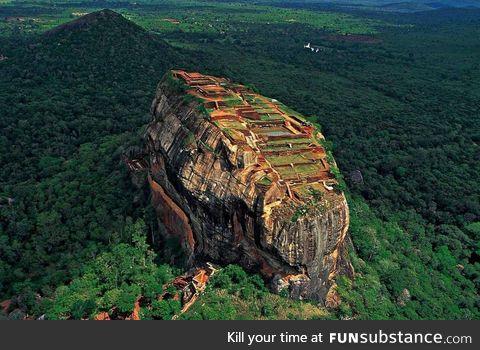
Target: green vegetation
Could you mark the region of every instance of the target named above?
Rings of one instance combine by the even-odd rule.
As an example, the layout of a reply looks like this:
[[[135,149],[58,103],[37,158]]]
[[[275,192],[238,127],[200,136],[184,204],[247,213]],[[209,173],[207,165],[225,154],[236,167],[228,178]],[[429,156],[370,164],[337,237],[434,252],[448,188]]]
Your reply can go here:
[[[189,146],[193,144],[196,144],[195,134],[189,130],[186,131],[187,135],[185,138],[184,143],[185,146]]]
[[[196,2],[128,5],[112,4],[140,27],[118,16],[97,17],[41,35],[48,29],[73,19],[73,12],[89,12],[97,9],[87,1],[73,7],[29,2],[0,4],[0,54],[9,58],[0,61],[0,194],[15,200],[11,205],[0,205],[0,299],[13,298],[13,307],[35,316],[48,311],[52,317],[88,317],[98,310],[106,310],[105,296],[127,313],[136,292],[132,278],[122,279],[126,303],[114,289],[87,276],[101,260],[138,250],[132,243],[131,223],[144,219],[149,239],[156,232],[154,216],[133,188],[120,156],[129,145],[138,144],[142,126],[149,120],[149,108],[158,80],[172,66],[228,77],[255,85],[263,94],[278,99],[310,119],[316,115],[325,136],[335,144],[335,158],[350,187],[352,260],[358,274],[354,282],[342,278],[338,287],[344,303],[334,317],[422,319],[479,319],[478,294],[480,279],[480,198],[479,126],[480,75],[479,60],[480,10],[449,9],[415,14],[322,11],[305,2],[296,9],[228,3]],[[266,293],[240,290],[253,283],[249,277],[224,288],[215,283],[184,318],[290,318],[284,310],[299,310],[292,319],[313,306]],[[144,317],[167,318],[177,306],[160,304],[152,314],[143,309]],[[377,43],[356,42],[356,37],[335,35],[341,33],[373,33]],[[302,48],[308,41],[323,48],[318,54]],[[364,181],[353,181],[349,175],[359,169]],[[180,25],[167,22],[161,18],[178,18]],[[155,240],[155,250],[161,250],[166,243]],[[153,270],[139,268],[141,279]],[[56,310],[49,300],[59,300]],[[310,309],[319,318],[322,311]]]
[[[234,265],[228,265],[213,276],[201,298],[188,312],[181,316],[181,319],[192,320],[209,320],[260,319],[324,319],[332,316],[324,308],[320,308],[311,303],[291,300],[268,292],[263,281],[259,275],[248,275],[241,267]]]
[[[267,176],[263,176],[257,183],[264,186],[269,186],[273,183],[272,182],[271,178]]]
[[[290,108],[282,103],[277,101],[276,104],[281,110],[285,112],[291,116],[294,116],[300,119],[301,120],[305,120],[305,118],[299,113]],[[320,127],[319,130],[321,130]]]
[[[287,25],[292,26],[301,23],[316,29],[332,30],[341,33],[376,33],[375,26],[381,23],[381,21],[360,19],[354,16],[340,13],[313,13],[308,11],[285,9],[274,7],[220,2],[206,2],[195,1],[182,3],[174,2],[175,7],[155,7],[155,11],[148,12],[144,10],[140,13],[133,8],[124,10],[125,15],[131,20],[152,31],[163,34],[179,31],[190,33],[222,34],[237,31],[251,24],[263,23],[269,25]],[[173,23],[165,19],[175,19],[180,23]]]
[[[195,34],[197,33],[217,35],[222,35],[244,31],[249,25],[261,23],[267,25],[278,25],[291,26],[306,25],[311,28],[343,33],[370,34],[377,32],[376,27],[383,22],[376,19],[366,19],[348,14],[331,12],[318,13],[302,10],[284,9],[279,7],[275,7],[212,1],[206,2],[198,0],[184,1],[167,0],[142,6],[132,6],[125,2],[117,4],[111,1],[110,5],[130,20],[151,32],[161,35],[178,32]],[[70,7],[66,6],[58,7],[53,3],[43,3],[34,7],[27,1],[23,3],[3,3],[2,12],[7,16],[21,16],[23,21],[10,23],[6,28],[14,27],[18,30],[25,33],[36,33],[45,31],[76,18],[78,13],[86,13],[101,9],[95,3],[85,0],[78,2],[80,6]],[[56,1],[56,3],[64,3],[68,5],[68,1]]]
[[[0,293],[2,300],[15,295],[15,307],[26,313],[40,315],[45,312],[43,304],[38,304],[36,295],[50,298],[58,286],[68,282],[83,271],[84,265],[104,252],[114,249],[118,244],[132,242],[126,227],[131,217],[135,220],[145,215],[144,205],[148,202],[136,194],[122,159],[122,153],[131,145],[140,143],[137,134],[149,118],[148,111],[158,81],[173,58],[173,52],[162,42],[120,17],[91,18],[82,30],[66,27],[48,36],[25,38],[15,36],[5,42],[8,60],[0,62],[0,102],[2,113],[0,120],[0,163],[0,188],[5,195],[16,200],[12,205],[0,205]]]
[[[272,156],[268,156],[266,157],[267,159],[273,166],[284,165],[294,164],[300,162],[306,162],[305,158],[301,156],[303,155],[301,154],[291,154],[293,155]]]
[[[270,141],[267,146],[262,148],[263,151],[288,151],[294,149],[302,149],[307,147],[309,145],[307,144],[291,144],[292,146],[291,148],[289,145],[281,144],[276,145],[272,145],[271,146]]]
[[[354,282],[343,278],[339,284],[339,291],[344,301],[340,309],[341,314],[352,317],[379,319],[434,319],[433,311],[447,319],[478,319],[478,310],[475,304],[477,291],[475,280],[470,281],[464,277],[476,274],[474,265],[461,265],[472,252],[463,249],[456,243],[463,234],[459,229],[448,225],[442,228],[442,235],[432,225],[425,227],[421,219],[414,212],[400,214],[387,222],[380,220],[362,199],[355,197],[349,202],[352,213],[351,226],[351,233],[357,252],[351,251],[350,255],[355,269],[358,274]],[[406,289],[411,297],[404,298]],[[398,223],[405,223],[406,227],[402,228]],[[477,231],[476,236],[477,245],[479,236]],[[456,250],[452,249],[454,245],[458,246]]]
[[[304,204],[302,204],[295,206],[293,214],[291,218],[291,222],[297,222],[301,218],[309,214],[316,213],[320,213],[324,210],[321,204],[322,194],[323,193],[313,188],[307,188],[307,199]]]
[[[184,101],[188,104],[191,103],[196,103],[203,104],[204,100],[202,98],[188,94],[185,94],[182,96]]]
[[[157,266],[154,262],[155,255],[150,249],[145,237],[146,229],[145,225],[141,220],[133,224],[126,224],[125,232],[131,239],[131,243],[121,243],[113,247],[111,251],[104,252],[83,268],[81,276],[75,279],[67,286],[62,286],[57,289],[52,300],[46,302],[46,318],[51,319],[74,319],[93,318],[101,312],[108,312],[112,317],[115,312],[117,318],[121,315],[127,318],[133,311],[135,302],[142,296],[142,303],[152,306],[141,311],[143,318],[152,318],[169,319],[180,310],[180,301],[170,301],[158,302],[157,298],[163,291],[163,285],[174,278],[170,267],[165,265]]]
[[[318,174],[319,169],[318,165],[312,164],[299,164],[301,165],[296,165],[295,168],[298,173],[304,176],[307,176],[314,175]]]
[[[165,75],[165,81],[169,87],[176,91],[180,93],[184,93],[191,88],[190,87],[190,86],[186,84],[183,80],[174,78],[174,77],[171,71],[167,71]],[[194,96],[188,95],[192,98]]]
[[[25,310],[38,310],[35,300],[35,293],[39,292],[43,295],[50,295],[57,286],[66,282],[81,271],[83,264],[109,248],[132,239],[124,229],[129,216],[136,217],[141,213],[132,204],[134,194],[125,168],[116,170],[120,160],[119,150],[129,142],[127,137],[121,135],[108,137],[96,143],[84,143],[72,158],[64,161],[53,158],[42,157],[41,182],[26,181],[15,186],[5,186],[6,192],[16,200],[14,206],[0,206],[0,254],[2,258],[0,265],[0,285],[3,295],[18,295],[19,307]]]
[[[287,143],[294,144],[301,143],[305,143],[308,145],[311,141],[310,139],[302,138],[299,138],[295,139],[289,139],[288,141],[284,140],[270,140],[268,141],[268,145],[282,145]]]
[[[226,99],[225,102],[228,108],[229,107],[233,107],[238,105],[242,105],[243,103],[244,102],[240,99],[236,98],[229,98],[231,99]]]

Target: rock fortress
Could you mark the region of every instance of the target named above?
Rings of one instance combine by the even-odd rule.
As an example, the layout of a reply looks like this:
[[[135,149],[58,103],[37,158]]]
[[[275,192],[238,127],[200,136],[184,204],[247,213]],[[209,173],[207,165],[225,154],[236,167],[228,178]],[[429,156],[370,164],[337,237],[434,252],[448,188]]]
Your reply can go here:
[[[250,88],[223,78],[173,69],[159,83],[152,107],[153,118],[145,133],[145,147],[142,159],[132,159],[129,163],[133,172],[142,169],[147,176],[161,233],[165,237],[178,239],[192,266],[202,261],[210,261],[221,265],[235,263],[262,275],[275,293],[285,291],[290,297],[316,300],[334,308],[340,302],[336,289],[335,278],[340,274],[353,275],[353,270],[346,253],[349,213],[346,200],[335,176],[338,172],[334,159],[324,146],[324,138],[319,129],[300,114],[276,100],[261,95]]]

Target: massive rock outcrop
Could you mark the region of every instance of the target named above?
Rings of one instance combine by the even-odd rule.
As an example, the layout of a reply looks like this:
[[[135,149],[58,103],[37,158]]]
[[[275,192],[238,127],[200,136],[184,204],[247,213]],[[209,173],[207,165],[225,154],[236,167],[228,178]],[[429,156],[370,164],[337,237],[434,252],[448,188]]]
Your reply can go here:
[[[161,232],[165,237],[178,237],[192,264],[198,260],[206,260],[222,264],[237,263],[250,270],[260,272],[276,292],[286,290],[292,297],[318,300],[333,306],[338,303],[334,281],[337,274],[352,271],[345,249],[349,218],[347,203],[332,173],[334,162],[322,146],[323,137],[316,128],[297,113],[275,100],[264,97],[241,85],[231,83],[225,79],[180,71],[171,71],[160,82],[152,107],[153,119],[145,132],[146,152],[145,165]]]

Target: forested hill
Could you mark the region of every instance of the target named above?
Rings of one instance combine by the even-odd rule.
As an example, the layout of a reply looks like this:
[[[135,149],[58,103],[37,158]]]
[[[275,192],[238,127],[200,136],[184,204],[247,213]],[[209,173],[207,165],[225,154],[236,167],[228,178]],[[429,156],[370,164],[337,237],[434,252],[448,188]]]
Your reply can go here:
[[[169,67],[181,65],[182,58],[164,42],[112,11],[104,10],[89,15],[41,35],[26,38],[14,37],[5,46],[8,59],[0,62],[0,104],[2,108],[0,122],[0,197],[14,199],[14,205],[0,205],[0,294],[4,297],[16,295],[22,309],[31,311],[36,308],[35,295],[50,295],[57,286],[68,281],[78,273],[84,263],[115,244],[130,239],[124,233],[125,224],[143,208],[136,208],[129,178],[120,162],[121,151],[149,119],[149,109],[157,82]]]
[[[0,65],[0,83],[4,92],[0,96],[0,103],[6,107],[0,121],[0,127],[5,129],[6,142],[1,143],[0,161],[4,164],[0,172],[0,181],[7,182],[38,178],[45,169],[39,169],[38,157],[45,157],[42,163],[59,161],[61,157],[67,157],[80,144],[98,139],[98,137],[137,129],[148,120],[148,108],[156,82],[169,67],[179,64],[180,58],[166,43],[112,11],[104,10],[89,15],[50,31],[8,52],[9,59]],[[6,145],[16,145],[6,150]]]
[[[97,31],[97,34],[108,37],[108,32],[102,31],[102,29],[112,30],[114,29],[134,35],[138,34],[139,31],[144,31],[143,29],[132,22],[127,20],[120,14],[109,9],[103,9],[103,10],[85,14],[77,19],[58,26],[47,31],[42,35],[47,36],[51,36],[57,33],[61,33],[67,36],[78,35],[78,30],[90,31],[92,30]]]

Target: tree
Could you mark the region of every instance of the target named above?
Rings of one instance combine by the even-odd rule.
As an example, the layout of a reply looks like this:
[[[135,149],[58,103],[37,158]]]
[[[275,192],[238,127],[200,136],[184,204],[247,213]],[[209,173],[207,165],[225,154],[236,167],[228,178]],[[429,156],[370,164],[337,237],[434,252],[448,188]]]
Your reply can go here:
[[[110,312],[114,310],[127,317],[133,310],[134,304],[140,297],[144,297],[152,301],[153,305],[157,305],[160,309],[151,314],[162,317],[168,314],[170,318],[178,309],[179,305],[172,301],[167,303],[168,311],[164,303],[157,304],[156,298],[163,292],[162,286],[166,281],[171,280],[173,276],[170,268],[166,266],[157,266],[154,261],[155,255],[151,250],[146,242],[145,234],[146,228],[144,222],[140,220],[134,223],[130,222],[125,229],[132,238],[132,244],[121,243],[113,247],[112,250],[101,254],[92,262],[86,265],[80,277],[74,279],[69,285],[59,287],[55,293],[55,297],[49,304],[47,310],[47,318],[54,319],[92,317],[101,311]]]

